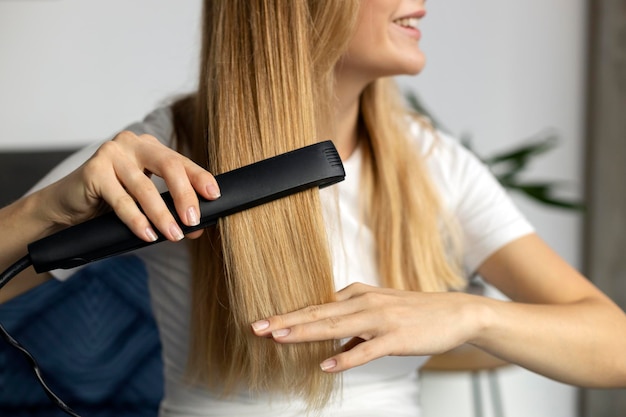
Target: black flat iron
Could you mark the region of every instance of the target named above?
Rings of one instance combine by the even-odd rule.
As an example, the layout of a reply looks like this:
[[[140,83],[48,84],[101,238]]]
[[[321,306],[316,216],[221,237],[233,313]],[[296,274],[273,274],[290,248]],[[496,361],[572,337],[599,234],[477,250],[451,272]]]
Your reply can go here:
[[[215,176],[221,191],[221,197],[216,200],[200,199],[201,224],[192,227],[184,225],[176,213],[172,197],[168,192],[161,194],[184,234],[186,234],[215,224],[219,218],[313,187],[325,187],[343,180],[345,173],[339,154],[331,141],[325,141],[273,157]],[[28,247],[29,256],[35,269],[39,273],[56,269],[68,269],[101,259],[135,250],[165,240],[164,236],[157,232],[159,238],[154,242],[147,242],[134,235],[131,231],[114,213],[110,212],[32,243]]]

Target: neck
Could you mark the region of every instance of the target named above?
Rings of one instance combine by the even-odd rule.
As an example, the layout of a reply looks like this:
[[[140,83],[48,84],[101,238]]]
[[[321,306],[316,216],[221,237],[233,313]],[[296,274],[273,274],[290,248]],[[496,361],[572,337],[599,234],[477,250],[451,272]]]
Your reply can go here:
[[[342,159],[345,160],[353,153],[357,146],[358,142],[358,131],[357,126],[359,114],[360,98],[361,94],[367,85],[367,82],[357,82],[354,77],[346,75],[342,75],[342,71],[336,70],[336,77],[334,119],[335,134],[333,141]]]

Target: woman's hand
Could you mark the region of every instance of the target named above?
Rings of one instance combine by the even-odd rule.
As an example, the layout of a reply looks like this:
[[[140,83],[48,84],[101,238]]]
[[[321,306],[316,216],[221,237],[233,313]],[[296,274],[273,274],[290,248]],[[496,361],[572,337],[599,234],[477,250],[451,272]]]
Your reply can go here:
[[[184,238],[183,233],[165,204],[150,177],[154,174],[163,178],[173,198],[178,215],[184,224],[191,226],[198,224],[200,216],[198,194],[207,199],[219,198],[219,189],[214,177],[208,172],[185,157],[162,144],[155,138],[149,135],[136,135],[126,130],[101,146],[92,157],[71,173],[58,181],[27,196],[0,210],[0,227],[6,238],[0,241],[0,270],[3,270],[24,255],[28,244],[66,227],[80,223],[112,208],[120,219],[139,237],[148,242],[156,240],[157,236],[152,224],[169,240],[176,241]],[[5,286],[0,294],[0,303],[19,295],[50,278],[50,274],[36,274],[33,268],[29,268]],[[202,230],[186,235],[191,238],[199,236]]]
[[[343,371],[366,363],[374,359],[390,355],[398,356],[427,355],[442,353],[468,342],[481,330],[479,297],[460,293],[422,293],[379,288],[357,283],[353,284],[338,292],[336,302],[308,307],[300,310],[258,321],[252,324],[253,332],[260,337],[272,337],[277,343],[294,343],[352,338],[344,347],[344,351],[320,364],[322,370],[329,372]]]
[[[196,192],[206,199],[215,199],[219,197],[219,189],[214,177],[208,172],[190,160],[162,144],[155,138],[149,135],[138,135],[124,130],[112,140],[104,143],[93,156],[74,172],[44,190],[45,195],[43,201],[47,202],[44,215],[54,224],[64,226],[76,224],[95,216],[110,206],[121,220],[138,236],[147,241],[155,241],[157,236],[150,222],[168,239],[174,241],[181,240],[184,236],[162,199],[150,176],[154,174],[163,178],[174,200],[177,212],[183,223],[189,226],[198,225],[200,216],[199,204]],[[196,237],[202,232],[196,232],[190,237]]]

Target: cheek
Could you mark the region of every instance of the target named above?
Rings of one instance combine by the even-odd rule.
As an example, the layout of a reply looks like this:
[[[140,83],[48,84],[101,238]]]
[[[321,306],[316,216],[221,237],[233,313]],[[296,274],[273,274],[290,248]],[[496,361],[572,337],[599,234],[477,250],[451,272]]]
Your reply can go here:
[[[389,23],[392,15],[397,6],[398,0],[362,0],[360,8],[358,20],[351,44],[350,49],[358,50],[362,52],[370,49],[383,47],[385,41],[389,34]]]
[[[372,31],[366,30],[362,30],[352,41],[347,50],[347,55],[352,62],[365,64],[376,60],[377,54],[378,56],[383,49],[381,40],[376,37]]]
[[[347,50],[347,55],[354,61],[363,63],[372,62],[382,59],[389,47],[389,43],[388,22],[380,18],[374,20],[373,16],[367,14],[364,16],[362,15],[359,23],[354,33]]]

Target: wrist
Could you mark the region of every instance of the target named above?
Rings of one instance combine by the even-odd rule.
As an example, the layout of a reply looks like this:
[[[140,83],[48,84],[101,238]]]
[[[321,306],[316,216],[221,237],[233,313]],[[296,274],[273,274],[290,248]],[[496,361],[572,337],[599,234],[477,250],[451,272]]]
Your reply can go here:
[[[28,244],[48,235],[54,231],[54,224],[42,216],[41,203],[40,196],[33,194],[24,197],[3,208],[0,218],[0,226],[3,232],[5,239],[0,240],[0,265],[7,266],[16,261],[27,252],[26,248]]]
[[[31,231],[32,235],[35,239],[43,237],[62,229],[66,226],[62,220],[57,214],[59,210],[55,210],[55,200],[53,195],[50,195],[51,190],[47,188],[33,193],[21,199],[19,209],[22,214],[21,219],[22,227],[28,227]],[[28,222],[28,226],[24,224]]]
[[[469,304],[469,317],[473,318],[470,327],[472,330],[471,334],[466,343],[468,343],[478,347],[485,347],[490,334],[497,321],[496,305],[499,301],[483,296],[475,295],[468,295],[472,298]]]

